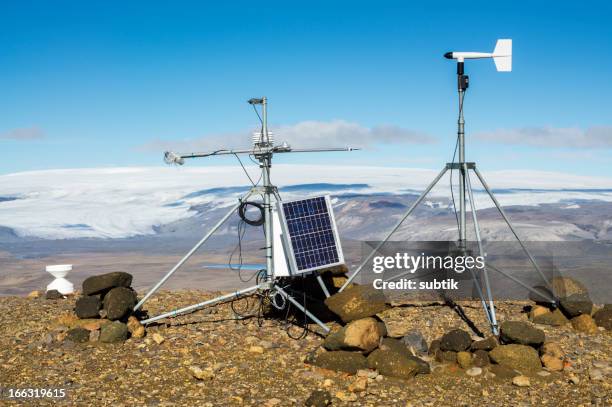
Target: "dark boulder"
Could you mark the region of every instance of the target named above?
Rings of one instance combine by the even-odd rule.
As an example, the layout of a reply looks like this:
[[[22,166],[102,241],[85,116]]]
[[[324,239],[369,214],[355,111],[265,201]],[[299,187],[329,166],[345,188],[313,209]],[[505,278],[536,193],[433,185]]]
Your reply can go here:
[[[83,296],[76,300],[75,308],[75,312],[78,318],[82,319],[95,318],[99,318],[99,312],[102,306],[102,303],[99,296]]]
[[[444,351],[451,351],[456,352],[463,351],[467,350],[471,346],[472,340],[470,336],[466,331],[459,329],[454,329],[444,334],[440,340],[440,349]]]
[[[512,343],[531,346],[538,347],[545,341],[545,335],[543,331],[526,322],[516,321],[505,321],[500,326],[500,340],[506,344],[512,344]]]
[[[354,375],[358,370],[367,368],[367,360],[365,356],[359,352],[341,351],[333,351],[321,353],[314,358],[312,364],[319,367],[331,370],[346,372]]]
[[[559,305],[564,314],[571,318],[584,314],[590,315],[592,311],[593,304],[587,293],[577,293],[579,294],[574,294],[567,297],[564,297],[559,300]]]
[[[603,308],[594,313],[593,318],[598,326],[603,327],[608,330],[612,330],[612,304],[606,304]]]
[[[89,341],[90,333],[90,331],[84,328],[78,327],[76,328],[70,329],[67,333],[66,339],[73,342],[79,343],[83,343]]]
[[[118,321],[113,322],[102,325],[100,333],[99,342],[110,343],[122,342],[126,340],[128,336],[128,330],[127,325]]]
[[[482,350],[485,351],[489,351],[496,347],[498,344],[498,342],[495,336],[490,336],[483,340],[474,341],[471,345],[471,350],[474,351]]]
[[[367,360],[368,368],[377,370],[381,375],[407,379],[413,377],[417,374],[426,370],[422,363],[426,364],[427,363],[415,357],[411,357],[410,355],[402,355],[392,349],[386,350],[380,349],[376,349],[368,356]],[[427,365],[427,369],[429,372],[429,365]]]
[[[113,288],[118,287],[130,287],[133,278],[131,274],[123,272],[112,272],[104,274],[90,277],[85,280],[82,285],[83,291],[83,295],[104,294]]]
[[[136,295],[131,289],[123,287],[117,287],[110,290],[104,297],[104,310],[106,310],[108,320],[118,320],[128,316],[133,309],[136,303]]]

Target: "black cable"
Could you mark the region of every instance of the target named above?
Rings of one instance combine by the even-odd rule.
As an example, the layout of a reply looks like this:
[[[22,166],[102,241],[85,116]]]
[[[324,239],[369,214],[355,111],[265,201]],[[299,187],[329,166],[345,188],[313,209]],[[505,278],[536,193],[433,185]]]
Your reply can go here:
[[[250,201],[242,201],[238,209],[239,216],[243,221],[252,226],[262,226],[265,221],[265,212],[264,205],[256,202]],[[260,217],[254,220],[250,219],[246,216],[247,206],[252,206],[260,210]]]

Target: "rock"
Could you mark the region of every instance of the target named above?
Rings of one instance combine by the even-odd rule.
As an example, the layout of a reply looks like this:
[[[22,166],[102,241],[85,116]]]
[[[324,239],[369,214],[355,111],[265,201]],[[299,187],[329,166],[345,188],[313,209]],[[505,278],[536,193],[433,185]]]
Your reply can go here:
[[[568,297],[574,294],[588,294],[586,287],[581,283],[573,278],[565,277],[555,277],[551,280],[551,284],[554,292],[558,298]]]
[[[431,372],[431,368],[428,362],[418,357],[410,355],[406,357],[411,360],[417,364],[418,365],[418,369],[417,374],[430,374]]]
[[[474,357],[471,364],[477,367],[484,367],[489,365],[490,363],[488,352],[484,350],[476,350],[474,353]]]
[[[530,321],[533,321],[533,319],[541,315],[543,315],[551,312],[549,308],[542,306],[538,305],[534,305],[529,312],[528,317]]]
[[[373,318],[365,318],[352,321],[347,325],[339,330],[327,336],[322,344],[325,348],[332,351],[337,350],[359,350],[368,353],[377,347],[381,338],[381,334],[378,322]]]
[[[520,374],[515,370],[514,369],[504,365],[491,365],[489,369],[491,373],[492,373],[497,377],[504,379],[510,379]]]
[[[505,344],[514,343],[538,347],[545,341],[545,335],[543,331],[534,327],[527,322],[513,321],[505,321],[500,326],[500,340]]]
[[[440,340],[440,349],[444,351],[451,351],[455,352],[464,351],[470,348],[472,341],[471,337],[466,331],[459,329],[454,329],[444,334]]]
[[[576,376],[574,374],[570,374],[569,377],[569,381],[574,384],[576,385],[580,383],[580,379]]]
[[[352,392],[361,392],[366,390],[367,388],[367,378],[363,377],[359,377],[351,383],[348,387],[348,390]]]
[[[471,347],[470,347],[473,352],[480,350],[489,351],[496,347],[498,344],[498,342],[495,336],[490,336],[486,338],[487,339],[472,342]]]
[[[387,309],[386,299],[382,290],[378,290],[370,285],[359,286],[355,285],[348,288],[325,299],[325,303],[329,309],[341,318],[345,323],[359,319],[373,316]]]
[[[554,311],[539,315],[534,317],[532,320],[533,323],[538,324],[554,326],[562,326],[570,322],[566,317],[561,311],[561,310],[557,308]]]
[[[359,352],[341,351],[331,351],[329,352],[325,352],[317,355],[313,362],[314,365],[323,368],[331,370],[346,372],[354,375],[359,369],[366,369],[368,364],[365,356]]]
[[[561,359],[549,354],[545,354],[540,357],[541,361],[545,368],[546,368],[550,371],[562,371],[564,367],[563,361]]]
[[[203,369],[198,366],[193,365],[188,368],[190,374],[195,378],[199,380],[212,380],[215,376],[215,375],[211,370]]]
[[[590,334],[594,334],[598,332],[597,326],[595,322],[591,316],[586,314],[584,314],[571,319],[572,326],[576,331],[585,333]]]
[[[83,319],[95,318],[99,318],[99,312],[102,306],[101,299],[97,296],[83,296],[78,298],[75,304],[75,312],[78,318]]]
[[[113,288],[118,287],[130,287],[133,278],[131,274],[123,272],[112,272],[104,274],[90,277],[84,280],[82,286],[84,296],[96,294],[105,294]]]
[[[436,354],[440,349],[440,340],[438,339],[434,339],[430,344],[428,352],[431,355],[436,355]]]
[[[90,333],[90,331],[86,329],[79,327],[75,328],[74,328],[67,331],[66,339],[73,342],[79,343],[83,343],[89,341]]]
[[[530,386],[530,381],[529,377],[522,375],[518,375],[520,376],[515,376],[512,381],[513,385],[515,385],[519,387],[526,387]]]
[[[536,290],[543,294],[539,295],[535,293],[530,291],[528,296],[530,300],[534,301],[536,304],[540,304],[546,306],[550,306],[551,302],[549,298],[554,299],[555,295],[548,288],[544,286],[539,285],[532,287]]]
[[[127,325],[128,331],[133,338],[141,338],[145,336],[145,328],[135,316],[131,316],[128,318]]]
[[[26,298],[31,299],[35,299],[41,297],[42,294],[41,291],[37,290],[34,290],[29,293]]]
[[[472,364],[472,355],[470,352],[462,351],[457,353],[456,358],[457,358],[457,362],[460,366],[460,367],[464,369],[468,369]]]
[[[357,401],[358,398],[356,394],[350,392],[340,391],[335,394],[335,396],[340,400],[346,402],[352,402]]]
[[[604,307],[593,314],[593,318],[595,322],[598,326],[603,327],[607,330],[612,330],[612,305],[607,303]]]
[[[548,355],[561,359],[565,356],[565,354],[559,343],[555,342],[545,342],[540,349],[540,353],[543,355]]]
[[[383,338],[380,343],[380,349],[387,350],[392,350],[397,353],[403,356],[413,355],[412,354],[409,349],[401,340],[392,338]]]
[[[264,407],[274,407],[280,405],[282,402],[282,400],[277,398],[272,398],[268,400],[267,401],[264,405]]]
[[[305,404],[306,407],[326,407],[332,404],[332,399],[331,395],[328,391],[318,390],[314,390],[310,395],[306,401]]]
[[[100,341],[106,343],[111,343],[122,342],[127,339],[128,333],[127,325],[118,321],[114,321],[111,323],[106,324],[101,327],[100,336]]]
[[[249,347],[249,352],[252,353],[259,354],[263,354],[265,350],[262,346],[256,345],[254,345]]]
[[[376,349],[367,357],[367,364],[369,368],[377,370],[381,375],[395,377],[403,378],[407,379],[415,376],[422,368],[419,363],[415,360],[399,354],[393,350],[388,350]]]
[[[45,297],[48,300],[53,300],[62,299],[65,297],[57,290],[50,290],[46,292]]]
[[[490,359],[497,364],[501,365],[524,372],[534,372],[541,369],[541,365],[538,353],[535,349],[529,346],[517,344],[510,344],[508,345],[501,345],[493,349],[489,354]]]
[[[428,353],[428,347],[427,342],[423,336],[419,331],[414,330],[410,331],[403,336],[401,340],[408,348],[412,350],[413,354],[418,355],[416,354],[424,355]]]
[[[136,295],[131,289],[124,287],[117,287],[111,289],[104,297],[104,308],[107,313],[107,318],[110,320],[118,320],[128,316],[133,309],[136,303]]]
[[[482,368],[478,367],[471,367],[473,368],[469,368],[466,372],[466,375],[473,377],[478,376],[481,374],[482,374]]]
[[[583,293],[581,294],[574,294],[570,296],[561,298],[559,301],[559,305],[562,311],[570,318],[585,314],[591,315],[593,304],[587,293]]]
[[[442,351],[440,348],[435,355],[437,361],[444,363],[456,363],[457,361],[457,352],[449,351]]]
[[[388,330],[384,321],[378,321],[379,331],[382,337],[386,337],[388,334]]]

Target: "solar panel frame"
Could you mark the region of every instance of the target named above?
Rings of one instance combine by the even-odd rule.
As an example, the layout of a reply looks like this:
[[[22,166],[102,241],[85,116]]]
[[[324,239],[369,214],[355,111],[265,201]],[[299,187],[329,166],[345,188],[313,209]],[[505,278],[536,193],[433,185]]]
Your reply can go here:
[[[277,202],[278,212],[281,223],[283,243],[284,249],[287,255],[291,273],[294,274],[302,274],[339,265],[345,264],[339,235],[331,203],[331,199],[329,195],[325,195],[310,198],[287,201],[281,201]],[[285,205],[292,204],[299,202],[316,200],[322,198],[325,205],[325,212],[317,212],[308,216],[313,216],[320,215],[327,212],[327,219],[329,223],[325,222],[324,225],[332,235],[326,235],[326,239],[333,238],[333,246],[328,247],[335,247],[335,257],[328,252],[332,261],[312,267],[300,269],[293,245],[293,239],[301,235],[302,229],[297,233],[289,227],[284,209]]]

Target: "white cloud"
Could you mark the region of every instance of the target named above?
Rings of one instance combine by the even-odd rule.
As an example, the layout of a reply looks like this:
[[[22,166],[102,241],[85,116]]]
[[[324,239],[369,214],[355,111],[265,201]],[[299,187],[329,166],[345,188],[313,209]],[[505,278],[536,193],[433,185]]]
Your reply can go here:
[[[13,129],[3,133],[0,133],[0,139],[19,140],[31,140],[44,138],[44,132],[37,127],[31,127],[29,128],[25,128]]]
[[[437,139],[427,134],[390,125],[382,125],[369,128],[355,123],[342,120],[334,120],[329,122],[313,121],[306,121],[291,125],[280,126],[271,128],[277,143],[285,141],[295,148],[330,147],[343,147],[349,145],[353,147],[364,147],[376,144],[431,144],[437,142]],[[158,139],[141,146],[140,150],[149,151],[171,150],[178,151],[214,150],[221,147],[226,148],[244,148],[250,145],[251,130],[241,133],[234,133],[215,135],[179,140],[164,140]]]
[[[601,126],[584,129],[572,127],[566,128],[544,127],[529,127],[514,129],[500,129],[489,132],[478,133],[476,137],[481,140],[497,142],[508,144],[518,144],[542,147],[590,148],[612,148],[612,127],[608,126]]]

